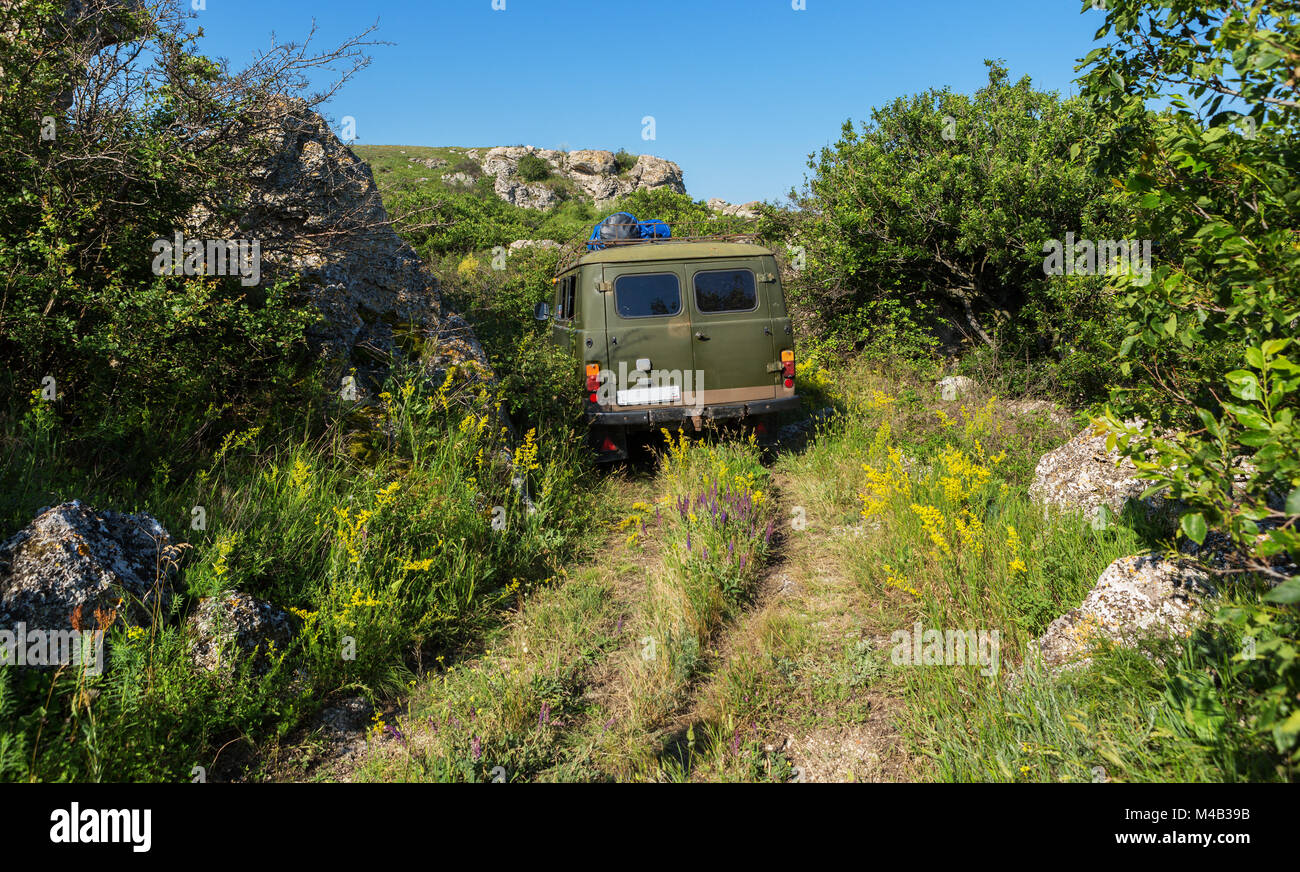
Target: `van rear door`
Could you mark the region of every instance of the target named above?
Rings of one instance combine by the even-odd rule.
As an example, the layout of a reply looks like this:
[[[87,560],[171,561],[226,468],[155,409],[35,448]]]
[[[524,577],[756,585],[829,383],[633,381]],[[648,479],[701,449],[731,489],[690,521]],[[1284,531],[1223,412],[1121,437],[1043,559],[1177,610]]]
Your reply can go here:
[[[690,386],[685,380],[693,366],[690,310],[687,303],[684,276],[679,264],[608,264],[603,269],[608,356],[609,366],[616,378],[615,407],[631,407],[651,405],[680,405],[689,398]]]
[[[703,402],[712,404],[776,398],[778,374],[768,368],[777,360],[771,316],[772,273],[763,271],[765,263],[759,258],[728,258],[686,263],[684,268],[691,320],[694,365],[703,381]]]

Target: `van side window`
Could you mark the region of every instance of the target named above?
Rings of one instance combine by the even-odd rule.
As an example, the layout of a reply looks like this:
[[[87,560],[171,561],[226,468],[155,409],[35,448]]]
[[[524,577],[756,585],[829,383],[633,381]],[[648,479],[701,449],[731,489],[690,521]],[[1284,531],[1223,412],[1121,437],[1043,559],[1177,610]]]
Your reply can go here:
[[[615,281],[614,291],[617,309],[620,316],[626,318],[673,315],[681,311],[680,285],[676,274],[670,273],[627,275],[618,277]]]
[[[575,301],[577,282],[577,275],[571,275],[566,279],[567,283],[567,292],[564,307],[565,318],[572,319],[575,313]]]
[[[711,313],[753,310],[757,308],[756,282],[752,271],[745,269],[696,272],[694,276],[694,288],[697,309],[701,312]]]
[[[554,303],[555,317],[558,321],[567,318],[567,311],[565,307],[565,283],[568,279],[561,279],[556,285],[556,294]]]

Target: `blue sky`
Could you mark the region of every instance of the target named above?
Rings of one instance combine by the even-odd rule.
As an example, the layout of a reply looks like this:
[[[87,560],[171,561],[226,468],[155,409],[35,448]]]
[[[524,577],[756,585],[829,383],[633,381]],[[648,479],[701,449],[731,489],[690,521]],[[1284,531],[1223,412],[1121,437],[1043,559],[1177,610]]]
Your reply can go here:
[[[984,58],[1004,58],[1014,79],[1028,73],[1038,86],[1073,94],[1074,62],[1090,49],[1103,13],[1080,10],[1080,0],[810,0],[797,12],[787,0],[505,0],[505,10],[494,10],[492,0],[208,0],[196,20],[205,30],[204,51],[239,66],[272,39],[301,39],[316,21],[320,45],[332,45],[378,21],[377,38],[394,44],[372,48],[372,63],[326,106],[327,116],[356,118],[357,141],[373,144],[484,146],[526,144],[552,148],[602,148],[654,154],[681,164],[691,196],[740,202],[780,198],[804,179],[807,155],[836,140],[844,119],[864,120],[871,109],[898,96],[944,86],[969,93],[986,81]],[[654,116],[655,140],[642,139],[644,116]]]

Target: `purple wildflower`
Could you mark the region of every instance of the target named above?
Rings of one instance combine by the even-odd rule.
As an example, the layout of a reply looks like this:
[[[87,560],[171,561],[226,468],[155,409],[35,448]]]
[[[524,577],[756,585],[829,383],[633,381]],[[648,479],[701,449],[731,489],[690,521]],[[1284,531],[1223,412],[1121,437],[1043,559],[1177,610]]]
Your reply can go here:
[[[550,722],[550,708],[549,703],[543,702],[539,714],[538,723],[540,727]]]
[[[480,738],[476,735],[472,739],[471,746],[471,750],[474,761],[476,762],[480,760],[482,755],[482,743]]]

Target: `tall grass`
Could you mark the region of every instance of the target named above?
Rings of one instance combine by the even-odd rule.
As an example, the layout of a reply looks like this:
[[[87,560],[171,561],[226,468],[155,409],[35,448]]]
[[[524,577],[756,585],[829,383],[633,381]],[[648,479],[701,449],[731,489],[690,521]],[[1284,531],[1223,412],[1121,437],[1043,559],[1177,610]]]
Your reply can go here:
[[[790,500],[807,506],[811,516],[851,525],[861,534],[839,541],[836,554],[845,575],[858,579],[869,603],[862,617],[872,631],[886,636],[919,623],[926,630],[996,633],[1000,642],[997,672],[982,664],[917,666],[894,662],[885,681],[907,700],[900,721],[914,753],[929,761],[928,776],[942,780],[1150,780],[1209,781],[1286,777],[1264,749],[1245,736],[1208,732],[1183,705],[1250,693],[1249,687],[1205,687],[1204,675],[1224,674],[1225,643],[1212,643],[1209,629],[1190,641],[1151,644],[1149,651],[1100,647],[1085,666],[1054,675],[1043,672],[1033,658],[1033,641],[1055,617],[1077,606],[1113,559],[1162,545],[1157,530],[1132,513],[1099,530],[1076,514],[1046,511],[1027,497],[1036,458],[1067,435],[1048,422],[1026,423],[1005,413],[995,398],[977,397],[961,403],[943,403],[908,374],[857,367],[840,375],[833,386],[838,414],[825,423],[806,452],[781,459],[777,467],[789,478]],[[1200,695],[1175,690],[1193,681]]]
[[[109,665],[99,679],[70,671],[0,670],[0,699],[9,715],[0,731],[0,777],[39,780],[189,780],[193,766],[212,767],[241,753],[283,736],[339,689],[378,695],[397,687],[433,658],[449,659],[532,587],[546,584],[573,552],[589,511],[590,462],[578,453],[581,443],[559,428],[511,442],[488,389],[450,376],[439,390],[414,379],[394,379],[366,428],[348,433],[337,427],[286,439],[287,427],[233,431],[193,472],[180,478],[158,465],[145,488],[137,480],[97,480],[86,469],[48,465],[58,433],[33,410],[4,436],[14,495],[51,502],[76,497],[99,508],[150,511],[189,547],[176,581],[175,610],[161,625],[146,631],[118,625],[108,631]],[[192,633],[183,616],[198,598],[238,589],[292,612],[297,630],[291,647],[273,654],[267,671],[243,666],[207,674],[190,664]],[[206,524],[190,526],[195,507],[201,507]]]

